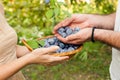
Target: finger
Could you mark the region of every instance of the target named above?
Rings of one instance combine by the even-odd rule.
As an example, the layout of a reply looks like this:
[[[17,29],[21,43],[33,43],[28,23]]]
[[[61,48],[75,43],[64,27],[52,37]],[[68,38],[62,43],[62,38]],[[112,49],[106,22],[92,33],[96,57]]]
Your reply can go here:
[[[64,38],[58,34],[58,35],[55,36],[61,41],[65,43],[67,42],[65,38]]]
[[[67,26],[75,19],[73,18],[68,18],[64,20],[58,24],[54,27],[54,31],[53,32],[54,34],[58,32],[56,31],[61,27]]]
[[[76,44],[74,45],[82,44],[82,41],[78,40],[75,40],[67,42],[70,44]]]
[[[39,48],[34,51],[37,55],[37,53],[46,54],[51,53],[56,51],[56,50],[60,48],[57,46],[50,46],[52,47],[44,48]]]
[[[60,56],[55,56],[47,54],[48,55],[44,55],[47,56],[47,61],[43,62],[42,64],[45,66],[51,66],[64,62],[69,59],[69,56],[59,57]]]
[[[68,36],[65,38],[67,42],[70,41],[72,41],[78,39],[79,36],[76,34],[78,33],[74,34],[73,34],[69,36]]]
[[[59,56],[51,56],[51,62],[55,62],[64,61],[69,59],[69,56],[57,57]]]
[[[48,53],[46,54],[54,52],[58,49],[60,48],[57,46],[52,46],[47,48],[46,48],[44,52],[44,53]]]

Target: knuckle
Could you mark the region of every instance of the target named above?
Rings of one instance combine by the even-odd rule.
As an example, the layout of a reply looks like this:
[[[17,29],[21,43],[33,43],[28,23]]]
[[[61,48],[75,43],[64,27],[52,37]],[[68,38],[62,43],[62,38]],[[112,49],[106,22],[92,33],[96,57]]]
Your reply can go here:
[[[53,60],[55,59],[51,58],[49,59],[49,63],[51,63],[55,61]]]

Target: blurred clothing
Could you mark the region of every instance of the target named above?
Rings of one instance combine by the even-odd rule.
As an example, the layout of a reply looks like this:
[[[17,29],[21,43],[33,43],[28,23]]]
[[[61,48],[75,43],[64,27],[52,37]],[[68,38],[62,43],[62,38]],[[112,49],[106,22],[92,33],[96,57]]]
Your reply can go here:
[[[0,65],[7,64],[5,63],[10,63],[15,60],[17,59],[16,52],[17,38],[16,32],[10,27],[3,15],[4,11],[1,5],[0,6]],[[20,71],[8,79],[6,80],[25,80],[25,79],[21,72]],[[9,65],[8,67],[10,67]]]
[[[110,72],[111,80],[120,80],[120,50],[113,48],[112,51],[112,59],[110,67]],[[117,11],[116,14],[116,19],[115,24],[114,31],[119,31],[120,33],[120,0],[119,0],[118,5]]]

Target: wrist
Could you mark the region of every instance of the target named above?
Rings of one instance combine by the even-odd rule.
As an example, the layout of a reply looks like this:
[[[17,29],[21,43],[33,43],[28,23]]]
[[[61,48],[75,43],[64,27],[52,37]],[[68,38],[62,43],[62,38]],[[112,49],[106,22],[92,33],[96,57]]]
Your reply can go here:
[[[105,23],[104,21],[106,16],[102,15],[93,15],[95,19],[94,19],[93,23],[94,21],[94,26],[92,26],[92,27],[96,26],[94,27],[100,28],[104,28],[102,27],[106,24]]]
[[[30,53],[24,56],[22,56],[26,59],[25,63],[26,61],[26,65],[32,64],[33,59],[33,55]]]
[[[41,58],[37,55],[34,55],[34,53],[30,53],[26,55],[25,55],[27,59],[26,63],[29,64],[41,64],[41,63],[40,59],[37,58]]]
[[[104,15],[101,15],[91,14],[90,13],[89,18],[90,27],[94,27],[95,26],[97,28],[101,28],[99,29],[104,28],[105,28],[106,24],[106,23],[108,20],[108,16]]]
[[[94,32],[94,40],[97,41],[103,41],[101,37],[102,35],[106,35],[105,34],[104,30],[100,29],[95,29]]]
[[[91,15],[91,17],[93,20],[94,21],[90,23],[94,23],[93,24],[92,28],[94,26],[101,29],[108,29],[113,30],[115,22],[115,13],[108,15]]]
[[[106,25],[108,29],[113,30],[114,29],[115,21],[116,13],[113,13],[106,16]]]

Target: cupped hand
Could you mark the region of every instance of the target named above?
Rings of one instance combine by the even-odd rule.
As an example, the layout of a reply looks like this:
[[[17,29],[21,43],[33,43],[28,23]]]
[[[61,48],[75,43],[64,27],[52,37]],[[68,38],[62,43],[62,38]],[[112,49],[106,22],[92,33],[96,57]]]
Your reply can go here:
[[[85,42],[90,40],[91,39],[92,29],[93,28],[83,28],[85,29],[81,29],[78,33],[74,34],[72,34],[68,36],[65,38],[64,38],[60,36],[57,37],[62,41],[62,42],[70,44],[81,44]]]
[[[66,40],[64,39],[66,38],[62,38],[60,34],[57,32],[59,28],[67,26],[71,28],[79,27],[81,32],[70,36],[78,36],[76,38],[79,36],[81,36],[78,38],[85,38],[85,36],[88,35],[86,31],[86,34],[84,33],[81,33],[85,31],[86,30],[81,31],[82,29],[96,27],[100,25],[99,22],[100,24],[99,18],[100,20],[100,17],[96,15],[86,14],[73,14],[71,17],[64,20],[57,24],[54,28],[53,32],[58,39],[66,43],[70,43]],[[79,40],[77,38],[77,40],[81,43],[85,41],[86,40],[81,39]],[[76,41],[72,41],[72,43],[76,43]],[[83,36],[78,35],[78,34],[82,34],[81,35]],[[83,34],[84,34],[86,35],[82,35]],[[81,41],[80,40],[82,40],[84,41]]]
[[[59,28],[63,27],[68,26],[72,28],[76,27],[80,27],[80,29],[93,27],[98,25],[96,25],[96,24],[98,20],[97,21],[94,14],[94,16],[90,14],[74,14],[69,18],[67,18],[59,23],[55,26],[53,32],[54,34],[58,34],[57,31]]]
[[[36,49],[28,55],[30,55],[29,59],[30,58],[29,64],[41,64],[47,66],[55,65],[59,63],[61,63],[69,59],[69,57],[68,56],[60,57],[56,56],[52,56],[51,53],[56,51],[59,47],[55,46],[51,46],[53,47],[45,48],[40,48]]]

